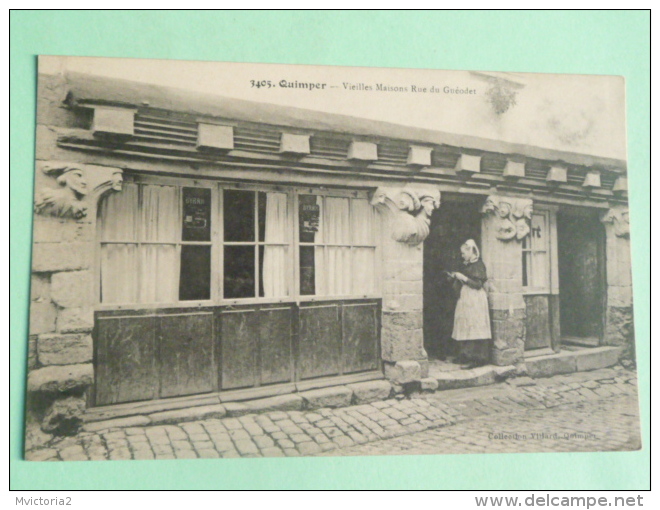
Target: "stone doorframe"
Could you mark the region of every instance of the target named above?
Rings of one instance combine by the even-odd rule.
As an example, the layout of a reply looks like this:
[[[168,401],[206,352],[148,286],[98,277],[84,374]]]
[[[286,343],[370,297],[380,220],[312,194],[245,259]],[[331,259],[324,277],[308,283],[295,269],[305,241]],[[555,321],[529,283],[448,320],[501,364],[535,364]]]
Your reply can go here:
[[[498,195],[490,195],[486,200],[482,208],[483,219],[482,226],[482,257],[487,269],[489,280],[489,305],[491,313],[492,339],[491,362],[496,365],[507,366],[522,362],[524,358],[525,334],[525,317],[526,309],[523,292],[522,271],[522,240],[530,234],[530,228],[533,205],[532,199],[510,197]]]
[[[399,188],[379,188],[372,194],[372,204],[384,214],[383,257],[383,306],[381,340],[385,374],[394,384],[406,384],[421,380],[428,376],[428,357],[423,345],[423,241],[428,237],[431,212],[440,206],[440,192],[429,187],[406,186]],[[506,366],[523,361],[525,332],[525,307],[522,284],[522,239],[529,235],[533,203],[531,199],[491,195],[487,198],[482,209],[482,253],[492,285],[489,294],[492,324],[493,343],[491,360],[495,365]]]
[[[381,350],[385,375],[393,382],[400,385],[417,382],[428,376],[428,359],[423,340],[423,243],[430,231],[430,219],[434,210],[440,207],[441,195],[439,190],[430,186],[407,185],[400,187],[379,187],[371,195],[371,202],[382,215],[383,227],[381,240],[383,259],[383,303],[381,337]]]

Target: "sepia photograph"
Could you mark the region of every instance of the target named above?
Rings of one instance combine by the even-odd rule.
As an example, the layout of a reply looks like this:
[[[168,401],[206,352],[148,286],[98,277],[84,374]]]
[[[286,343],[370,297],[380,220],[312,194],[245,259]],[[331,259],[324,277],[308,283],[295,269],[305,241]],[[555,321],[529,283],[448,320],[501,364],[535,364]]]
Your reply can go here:
[[[26,461],[69,461],[268,457],[632,451],[641,448],[634,333],[626,139],[626,83],[618,76],[260,64],[51,56],[39,56],[38,67],[34,204],[25,437]]]

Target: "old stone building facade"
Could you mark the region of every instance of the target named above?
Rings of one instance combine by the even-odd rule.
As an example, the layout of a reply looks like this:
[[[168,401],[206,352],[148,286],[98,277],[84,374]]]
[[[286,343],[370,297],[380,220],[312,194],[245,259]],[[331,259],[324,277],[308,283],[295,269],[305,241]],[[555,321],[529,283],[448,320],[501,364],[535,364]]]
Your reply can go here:
[[[200,95],[124,81],[72,74],[39,77],[28,383],[30,413],[52,432],[62,426],[62,415],[109,416],[203,405],[309,392],[334,386],[357,398],[367,390],[380,397],[429,379],[429,359],[443,357],[451,312],[441,274],[456,263],[460,243],[476,237],[489,275],[488,289],[493,335],[489,362],[496,367],[516,367],[540,376],[607,366],[633,351],[632,300],[625,161],[442,133],[353,118]]]

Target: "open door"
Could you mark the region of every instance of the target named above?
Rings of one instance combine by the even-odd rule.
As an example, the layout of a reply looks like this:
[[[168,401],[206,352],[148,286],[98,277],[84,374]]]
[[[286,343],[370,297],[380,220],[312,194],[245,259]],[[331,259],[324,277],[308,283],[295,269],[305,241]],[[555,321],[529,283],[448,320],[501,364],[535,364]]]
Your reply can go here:
[[[431,358],[445,359],[451,352],[451,336],[453,328],[454,313],[458,296],[454,292],[452,281],[444,275],[444,271],[460,271],[462,264],[460,246],[468,239],[474,239],[480,248],[481,227],[480,202],[462,197],[453,198],[444,193],[442,207],[435,210],[431,219],[430,233],[424,243],[424,347]]]
[[[569,211],[558,214],[558,237],[561,332],[562,342],[590,346],[598,346],[603,336],[606,280],[604,263],[605,259],[605,234],[604,229],[597,215],[591,211],[583,213]]]

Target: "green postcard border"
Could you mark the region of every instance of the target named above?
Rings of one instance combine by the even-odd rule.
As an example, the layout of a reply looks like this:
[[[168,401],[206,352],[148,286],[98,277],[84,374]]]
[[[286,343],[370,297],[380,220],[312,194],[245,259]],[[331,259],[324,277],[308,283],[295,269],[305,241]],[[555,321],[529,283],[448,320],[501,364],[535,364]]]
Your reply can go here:
[[[283,11],[10,11],[10,441],[10,488],[15,489],[339,489],[650,489],[650,248],[650,82],[650,11]],[[319,458],[31,463],[22,460],[32,209],[36,72],[37,54],[71,55],[273,63],[623,75],[626,79],[627,95],[630,207],[634,278],[635,317],[644,449],[636,452],[594,453],[509,454]]]

